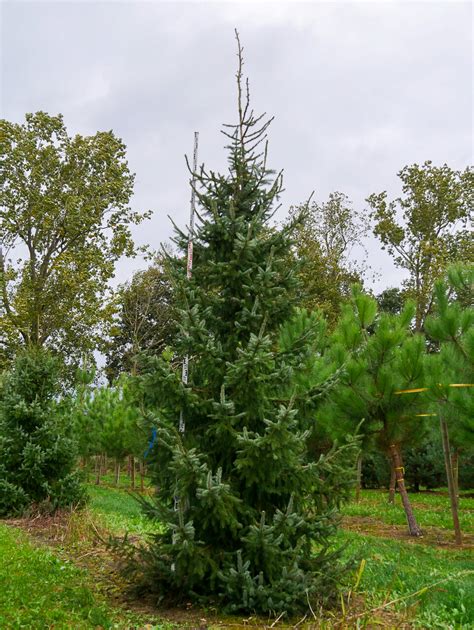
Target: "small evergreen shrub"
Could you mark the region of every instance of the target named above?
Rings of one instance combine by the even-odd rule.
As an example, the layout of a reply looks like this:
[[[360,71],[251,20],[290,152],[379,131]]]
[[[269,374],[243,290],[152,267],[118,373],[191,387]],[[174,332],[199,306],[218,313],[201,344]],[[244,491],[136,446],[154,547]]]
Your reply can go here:
[[[75,467],[77,453],[75,442],[68,426],[68,420],[58,400],[60,395],[59,366],[57,360],[46,352],[38,349],[30,349],[17,357],[12,369],[3,380],[0,396],[0,516],[23,513],[28,507],[33,506],[51,511],[83,502],[85,498],[85,491],[80,482],[80,476]]]

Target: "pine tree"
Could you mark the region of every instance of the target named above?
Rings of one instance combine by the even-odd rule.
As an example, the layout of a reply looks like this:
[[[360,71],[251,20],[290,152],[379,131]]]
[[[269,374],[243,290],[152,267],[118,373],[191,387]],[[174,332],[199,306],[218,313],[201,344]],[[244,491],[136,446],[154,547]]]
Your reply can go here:
[[[432,381],[435,397],[447,407],[446,412],[450,417],[450,432],[456,444],[472,444],[474,440],[474,397],[469,387],[447,387],[453,384],[472,384],[474,377],[474,266],[456,265],[448,270],[447,281],[436,283],[435,292],[437,313],[427,320],[427,330],[430,336],[441,345],[439,354],[433,355],[430,370],[433,376]],[[441,383],[444,387],[436,388]]]
[[[194,263],[192,280],[186,280],[185,259],[173,264],[170,272],[181,308],[175,355],[191,357],[188,386],[181,383],[181,366],[160,356],[150,359],[142,384],[147,405],[156,409],[157,442],[150,455],[150,467],[158,494],[146,511],[163,525],[163,533],[155,534],[148,548],[141,549],[135,567],[136,579],[170,601],[215,601],[232,611],[295,611],[307,607],[309,601],[326,601],[334,596],[347,567],[340,559],[340,551],[329,551],[337,525],[337,508],[353,484],[352,463],[358,446],[353,439],[315,462],[308,457],[307,446],[316,403],[330,382],[330,370],[315,373],[314,362],[323,329],[319,319],[295,308],[296,274],[286,263],[293,227],[290,223],[279,231],[270,227],[274,204],[282,188],[281,173],[273,177],[267,166],[266,131],[270,123],[250,110],[248,88],[243,87],[241,45],[237,77],[239,122],[223,131],[229,140],[229,174],[219,175],[202,167],[196,175],[196,192],[200,205],[199,220],[194,237]],[[178,230],[176,241],[183,253],[187,247],[187,236]],[[181,412],[185,421],[185,433],[177,429]]]
[[[0,394],[0,516],[21,513],[31,507],[49,511],[83,502],[85,498],[85,492],[80,482],[80,475],[75,468],[77,453],[76,445],[72,435],[68,415],[59,399],[61,391],[58,369],[58,361],[43,350],[33,348],[19,355],[16,359],[12,369],[5,377]]]
[[[447,282],[438,281],[435,288],[437,316],[428,318],[426,325],[427,330],[431,337],[441,345],[439,353],[430,357],[430,392],[436,403],[436,410],[439,417],[453,520],[457,544],[461,544],[462,540],[458,514],[458,455],[461,448],[469,449],[473,443],[474,433],[474,396],[471,389],[474,379],[474,313],[473,302],[474,266],[458,266],[449,268]],[[451,444],[455,445],[455,451],[451,454]]]
[[[425,419],[419,416],[425,409],[426,404],[421,396],[397,394],[402,390],[415,389],[424,383],[425,342],[421,334],[413,335],[409,329],[414,313],[414,306],[408,302],[401,314],[377,313],[377,302],[355,288],[352,305],[346,307],[333,339],[332,352],[344,369],[344,374],[339,385],[331,392],[329,400],[320,414],[322,423],[330,434],[353,431],[362,422],[360,430],[363,438],[363,451],[377,450],[387,456],[391,461],[407,518],[410,534],[416,536],[421,533],[413,513],[405,487],[402,451],[404,447],[416,445],[425,435]]]
[[[115,484],[120,485],[120,472],[124,459],[128,456],[132,466],[132,458],[142,455],[146,448],[146,432],[142,422],[142,417],[134,391],[133,378],[122,374],[113,387],[99,387],[89,391],[85,397],[81,400],[80,392],[75,402],[74,411],[75,426],[81,455],[85,456],[96,455],[100,458],[104,456],[111,457],[115,464]],[[100,465],[96,459],[96,470],[99,474]],[[100,476],[98,473],[96,483],[99,483]]]

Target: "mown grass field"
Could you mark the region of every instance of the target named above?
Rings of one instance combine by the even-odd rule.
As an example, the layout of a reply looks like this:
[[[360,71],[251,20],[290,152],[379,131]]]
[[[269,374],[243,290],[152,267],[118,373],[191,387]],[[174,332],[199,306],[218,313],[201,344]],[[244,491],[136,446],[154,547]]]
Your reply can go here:
[[[155,628],[159,629],[187,627],[238,627],[242,620],[222,618],[214,611],[179,612],[164,611],[160,614],[134,604],[120,594],[119,580],[109,580],[108,557],[91,543],[94,537],[91,524],[97,532],[118,534],[129,533],[142,538],[155,527],[141,515],[138,503],[125,489],[89,484],[90,504],[82,514],[74,514],[66,528],[66,534],[58,537],[53,549],[11,524],[0,524],[0,583],[7,585],[0,590],[0,628]],[[360,502],[346,505],[345,516],[349,525],[339,532],[336,543],[346,545],[346,556],[355,555],[359,558],[359,582],[349,601],[342,600],[341,609],[330,614],[319,627],[359,628],[366,627],[458,629],[474,627],[474,551],[468,547],[461,549],[444,543],[452,539],[448,498],[442,494],[419,494],[412,497],[421,527],[443,532],[443,544],[439,545],[431,538],[427,541],[413,541],[404,534],[404,514],[397,498],[395,506],[387,506],[385,492],[364,491]],[[461,501],[462,525],[469,536],[473,535],[474,500],[464,497]],[[253,620],[246,624],[270,627],[274,620]],[[363,527],[369,522],[379,524],[370,530],[380,535],[367,534]],[[283,617],[277,625],[285,625]],[[358,579],[354,574],[353,587]],[[297,627],[305,627],[307,620]],[[204,617],[206,622],[195,621]]]
[[[389,505],[387,501],[387,493],[382,490],[365,490],[362,494],[360,501],[351,503],[344,508],[345,515],[356,517],[369,517],[388,525],[405,525],[406,521],[404,512],[400,507],[400,500],[398,496],[395,505]],[[447,488],[436,492],[414,493],[410,495],[410,499],[421,527],[435,527],[449,530],[453,527]],[[474,498],[468,497],[461,493],[459,503],[460,514],[459,515],[461,528],[467,532],[474,533]]]

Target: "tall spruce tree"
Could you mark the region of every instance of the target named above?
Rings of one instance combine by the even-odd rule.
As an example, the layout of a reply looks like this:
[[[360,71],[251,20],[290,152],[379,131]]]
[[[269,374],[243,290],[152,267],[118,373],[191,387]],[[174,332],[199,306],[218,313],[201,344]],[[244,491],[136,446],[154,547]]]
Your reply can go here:
[[[169,601],[215,601],[230,611],[291,612],[306,608],[309,602],[330,600],[335,595],[348,566],[340,560],[340,551],[328,551],[338,523],[337,508],[353,484],[353,464],[358,446],[354,439],[332,450],[316,462],[309,459],[307,447],[316,401],[330,381],[331,369],[315,374],[312,365],[323,329],[318,318],[295,308],[296,275],[287,263],[293,225],[286,225],[280,232],[268,226],[282,185],[281,173],[273,177],[267,166],[266,131],[270,123],[250,110],[248,86],[242,80],[242,51],[239,43],[238,92],[238,123],[223,130],[229,141],[229,174],[221,175],[199,168],[195,187],[200,206],[194,241],[193,278],[186,280],[185,259],[172,263],[171,275],[181,307],[176,354],[191,357],[188,386],[181,383],[181,367],[161,356],[150,359],[142,382],[148,406],[156,407],[157,440],[148,461],[158,493],[146,512],[163,524],[163,531],[153,536],[149,546],[140,550],[135,561],[136,579]],[[178,230],[175,243],[186,252],[187,236]],[[186,424],[184,434],[177,429],[181,411]]]

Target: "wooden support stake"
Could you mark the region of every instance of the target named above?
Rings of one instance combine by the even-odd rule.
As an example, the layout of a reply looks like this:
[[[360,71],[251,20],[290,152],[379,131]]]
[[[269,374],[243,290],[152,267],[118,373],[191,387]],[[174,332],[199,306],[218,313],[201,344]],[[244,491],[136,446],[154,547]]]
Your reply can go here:
[[[392,456],[395,472],[396,479],[407,520],[410,536],[421,536],[422,532],[417,523],[408,496],[404,481],[404,468],[402,464],[402,460],[399,445],[393,444],[390,447],[390,451]]]

